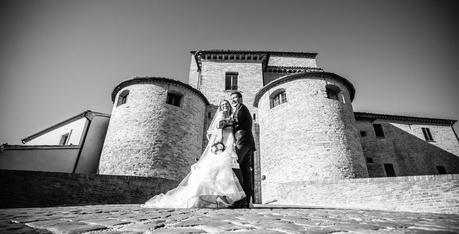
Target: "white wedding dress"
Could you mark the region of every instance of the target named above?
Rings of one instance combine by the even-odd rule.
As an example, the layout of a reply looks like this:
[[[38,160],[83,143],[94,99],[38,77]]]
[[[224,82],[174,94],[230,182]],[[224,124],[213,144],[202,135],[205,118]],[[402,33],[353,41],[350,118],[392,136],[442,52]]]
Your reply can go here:
[[[151,208],[224,208],[245,197],[245,194],[232,168],[238,168],[237,159],[233,144],[234,140],[231,126],[224,129],[216,129],[219,120],[223,120],[222,113],[218,111],[213,120],[207,133],[209,143],[203,153],[199,161],[191,166],[191,171],[182,181],[177,187],[164,194],[160,194],[155,196],[146,202],[142,207]],[[226,149],[215,154],[210,149],[212,144],[221,140],[226,147]]]

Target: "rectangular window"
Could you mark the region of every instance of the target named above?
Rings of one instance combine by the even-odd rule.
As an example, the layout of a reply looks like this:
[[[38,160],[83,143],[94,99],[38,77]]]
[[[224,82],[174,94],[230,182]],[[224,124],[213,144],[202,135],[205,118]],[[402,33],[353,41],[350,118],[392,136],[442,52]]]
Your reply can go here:
[[[422,131],[426,141],[433,141],[433,137],[432,136],[429,128],[422,128]]]
[[[445,167],[443,166],[436,166],[436,167],[438,174],[447,174],[446,171]]]
[[[127,98],[129,94],[129,90],[125,90],[119,95],[118,99],[117,106],[119,106],[126,103],[127,102]]]
[[[67,134],[62,135],[60,140],[59,145],[66,145],[68,141],[70,133],[65,133]]]
[[[361,137],[365,137],[367,135],[366,132],[367,131],[360,131],[360,135]]]
[[[277,93],[278,94],[272,93],[275,94],[272,98],[271,103],[271,108],[274,108],[276,106],[287,102],[286,92],[285,91],[281,91]]]
[[[180,107],[180,104],[182,96],[178,94],[173,93],[169,93],[168,92],[167,97],[166,103],[169,104],[174,105]]]
[[[373,158],[369,157],[366,157],[366,162],[369,163],[373,163]]]
[[[375,133],[376,137],[384,137],[384,131],[383,133],[382,125],[380,124],[373,124],[373,126]]]
[[[396,176],[395,173],[394,169],[392,164],[384,164],[384,168],[387,176],[390,177],[394,177]]]
[[[238,88],[238,73],[236,72],[227,72],[225,75],[225,90],[237,90]]]
[[[339,102],[339,94],[341,91],[338,86],[332,85],[328,85],[327,84],[326,89],[327,98],[335,100],[338,100]]]

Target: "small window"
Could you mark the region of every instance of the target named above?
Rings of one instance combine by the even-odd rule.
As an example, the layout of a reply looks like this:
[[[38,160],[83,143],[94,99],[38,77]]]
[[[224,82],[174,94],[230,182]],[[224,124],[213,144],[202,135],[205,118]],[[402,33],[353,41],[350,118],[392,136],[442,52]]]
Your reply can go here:
[[[436,167],[438,174],[447,174],[446,171],[445,167],[443,166],[436,166]]]
[[[212,117],[212,116],[211,112],[208,112],[208,119],[211,119]]]
[[[432,136],[429,128],[422,128],[422,131],[426,141],[433,141],[433,137]]]
[[[69,139],[70,133],[65,133],[67,134],[62,135],[60,140],[59,145],[65,145],[67,144]]]
[[[225,75],[225,90],[237,90],[238,88],[238,73],[236,72],[227,72]]]
[[[367,135],[366,131],[360,131],[360,136],[362,137],[366,137]]]
[[[166,103],[169,104],[180,107],[182,95],[175,93],[169,93],[168,92],[167,97]]]
[[[392,164],[384,164],[384,168],[387,176],[390,177],[394,177],[396,176],[395,173],[394,169]]]
[[[373,163],[373,158],[369,157],[366,157],[366,163]]]
[[[256,120],[256,114],[254,112],[253,116],[253,120]]]
[[[341,90],[336,86],[332,85],[327,85],[326,88],[327,98],[335,100],[339,100],[339,94]]]
[[[279,105],[287,102],[286,92],[284,91],[282,91],[276,94],[272,97],[272,108],[273,108]]]
[[[383,129],[381,124],[373,124],[373,126],[375,133],[376,137],[384,137],[384,134]]]
[[[129,90],[125,90],[122,92],[121,93],[118,98],[117,106],[119,106],[126,103],[127,102],[127,98],[129,93]]]

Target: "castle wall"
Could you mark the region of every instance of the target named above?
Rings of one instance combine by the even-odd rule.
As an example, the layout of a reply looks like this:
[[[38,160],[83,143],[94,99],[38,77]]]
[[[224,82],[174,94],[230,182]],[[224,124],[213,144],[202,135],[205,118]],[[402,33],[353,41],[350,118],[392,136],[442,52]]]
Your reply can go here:
[[[115,101],[100,161],[99,170],[100,174],[123,175],[152,176],[176,180],[181,180],[189,171],[191,166],[200,157],[202,150],[202,141],[206,103],[197,93],[174,82],[166,82],[155,81],[148,83],[132,84],[118,91],[118,95],[125,90],[129,90],[127,102],[117,107]],[[168,91],[183,94],[180,107],[165,103]]]
[[[265,72],[264,75],[264,85],[265,85],[271,82],[272,81],[277,79],[281,77],[290,74],[288,73],[272,72]]]
[[[200,76],[201,81],[198,89],[206,96],[210,103],[206,108],[205,129],[207,129],[215,113],[220,102],[225,99],[229,100],[232,90],[225,90],[225,72],[238,72],[238,90],[243,94],[243,102],[248,108],[251,114],[256,117],[257,111],[253,104],[255,94],[263,85],[262,64],[259,62],[234,62],[224,61],[202,60],[202,67],[201,74],[194,74],[195,62],[192,57],[190,72],[190,83],[193,83],[191,79],[192,76]],[[207,140],[204,134],[203,137],[203,147],[207,146]]]
[[[199,91],[198,83],[199,85],[199,75],[198,66],[197,66],[195,57],[192,53],[190,63],[190,68],[189,75],[188,84],[194,88],[198,89]]]
[[[365,157],[370,158],[373,162],[367,164],[370,177],[381,177],[387,175],[383,164],[392,164],[395,172],[395,176],[424,175],[438,174],[436,166],[441,166],[445,167],[447,173],[459,173],[459,142],[455,136],[450,126],[446,126],[431,124],[423,124],[411,122],[380,120],[372,122],[368,120],[357,120],[357,130],[366,132],[366,136],[361,136],[360,139]],[[384,137],[376,137],[372,124],[381,124],[384,133]],[[429,128],[434,141],[430,142],[426,141],[421,128]]]
[[[368,209],[395,211],[420,212],[443,213],[459,214],[459,200],[457,195],[459,192],[459,174],[450,174],[448,175],[412,176],[402,177],[369,178],[336,180],[310,181],[295,181],[278,184],[275,189],[276,194],[272,197],[278,201],[273,204],[308,206],[314,206],[335,208]]]
[[[290,56],[275,56],[271,55],[268,62],[268,66],[279,66],[300,67],[317,67],[316,60],[315,58],[298,57]]]
[[[272,199],[276,184],[294,181],[325,179],[338,179],[362,177],[368,176],[363,154],[357,133],[349,92],[343,84],[327,78],[301,78],[278,84],[263,94],[258,103],[260,134],[261,175],[265,178],[262,183],[263,202]],[[270,94],[284,88],[287,98],[287,102],[270,109]],[[333,84],[342,90],[341,96],[345,102],[326,98],[326,84]]]
[[[229,100],[230,95],[232,91],[228,90],[225,90],[225,72],[238,72],[238,90],[243,94],[243,102],[249,110],[252,116],[254,125],[253,130],[255,141],[255,146],[258,150],[260,147],[258,137],[258,130],[256,130],[257,118],[257,109],[253,106],[255,94],[263,87],[263,78],[262,65],[260,61],[251,61],[240,62],[206,60],[202,58],[202,68],[200,76],[201,82],[198,89],[206,96],[211,104],[207,106],[206,113],[205,129],[207,129],[217,109],[219,103],[225,99]],[[255,202],[261,202],[260,172],[259,161],[259,150],[254,152],[254,178]],[[193,74],[194,65],[192,63],[190,70],[190,84],[192,82],[191,77],[196,75]],[[204,134],[203,139],[203,149],[207,144],[208,142]]]
[[[92,175],[69,173],[24,171],[16,171],[0,170],[0,184],[2,191],[0,194],[0,208],[61,206],[76,205],[113,204],[142,204],[155,195],[160,193],[164,193],[178,185],[176,181],[160,178],[140,177],[132,176]]]
[[[255,95],[263,86],[263,81],[262,64],[259,62],[221,62],[209,60],[203,60],[202,63],[200,91],[204,94],[211,104],[218,105],[223,99],[229,99],[232,90],[225,90],[225,72],[238,72],[238,90],[243,94],[243,102],[248,108],[251,113],[256,113],[256,109],[253,105]]]

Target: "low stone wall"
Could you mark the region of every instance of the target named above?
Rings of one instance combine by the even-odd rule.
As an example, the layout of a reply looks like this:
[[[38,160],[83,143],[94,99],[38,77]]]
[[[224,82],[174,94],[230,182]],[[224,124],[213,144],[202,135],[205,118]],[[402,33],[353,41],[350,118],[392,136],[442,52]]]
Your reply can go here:
[[[442,213],[459,214],[459,174],[450,174],[446,175],[436,175],[397,177],[353,179],[330,181],[303,181],[278,184],[277,189],[277,204],[288,205],[315,206],[341,208],[352,208],[397,211],[422,212]]]
[[[176,186],[179,182],[160,178],[156,178],[129,176],[94,175],[48,172],[24,171],[0,170],[0,208],[31,207],[61,206],[72,205],[107,204],[116,204],[143,203],[151,197],[156,194],[168,191]]]

